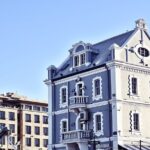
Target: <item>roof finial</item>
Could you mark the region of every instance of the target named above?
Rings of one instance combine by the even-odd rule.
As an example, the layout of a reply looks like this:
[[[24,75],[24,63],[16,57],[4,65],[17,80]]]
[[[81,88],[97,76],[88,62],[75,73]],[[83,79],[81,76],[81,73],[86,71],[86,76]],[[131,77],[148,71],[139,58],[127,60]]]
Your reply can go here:
[[[144,19],[139,19],[135,22],[136,24],[136,28],[141,29],[147,30],[147,26]]]

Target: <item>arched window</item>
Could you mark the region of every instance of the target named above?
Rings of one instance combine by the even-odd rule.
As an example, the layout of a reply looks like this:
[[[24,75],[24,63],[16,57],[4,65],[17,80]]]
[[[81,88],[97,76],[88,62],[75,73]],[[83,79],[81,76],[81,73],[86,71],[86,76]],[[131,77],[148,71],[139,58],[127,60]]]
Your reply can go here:
[[[77,52],[84,50],[84,46],[83,45],[79,45],[76,49],[76,53]]]

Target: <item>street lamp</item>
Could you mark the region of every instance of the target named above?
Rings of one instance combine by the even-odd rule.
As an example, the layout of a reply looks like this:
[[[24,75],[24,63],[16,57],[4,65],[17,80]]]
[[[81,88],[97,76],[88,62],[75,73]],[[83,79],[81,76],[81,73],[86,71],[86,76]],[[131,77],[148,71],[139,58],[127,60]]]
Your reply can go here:
[[[97,141],[95,140],[96,136],[94,133],[93,129],[91,129],[90,136],[90,142],[89,140],[88,145],[92,145],[93,149],[94,150],[98,149],[97,148],[97,147],[100,148],[100,141]]]

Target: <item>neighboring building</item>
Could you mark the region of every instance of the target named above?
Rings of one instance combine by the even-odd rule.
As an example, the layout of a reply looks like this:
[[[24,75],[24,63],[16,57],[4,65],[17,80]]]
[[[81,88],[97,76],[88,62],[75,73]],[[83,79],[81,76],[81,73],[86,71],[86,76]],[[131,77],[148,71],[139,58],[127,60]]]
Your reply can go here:
[[[70,55],[59,68],[51,65],[48,69],[48,78],[44,82],[48,85],[49,101],[49,122],[52,122],[49,125],[49,150],[92,150],[94,149],[90,144],[94,143],[94,138],[97,142],[96,149],[108,149],[116,150],[121,149],[123,150],[130,149],[134,150],[139,149],[141,144],[141,150],[150,149],[150,120],[148,116],[150,112],[150,37],[147,31],[146,25],[143,19],[139,19],[136,23],[135,29],[111,38],[95,44],[86,44],[83,42],[76,43],[69,51]],[[93,129],[94,137],[90,136]]]
[[[45,102],[30,100],[26,97],[22,97],[17,95],[13,93],[7,93],[6,95],[2,94],[0,96],[0,125],[1,127],[5,126],[10,130],[12,138],[13,143],[15,144],[19,141],[20,141],[19,148],[19,150],[47,150],[48,140],[48,113],[47,115],[48,109],[48,104]],[[7,139],[7,137],[3,137],[0,141],[0,150],[4,150],[9,149],[13,150],[12,146],[8,144]]]

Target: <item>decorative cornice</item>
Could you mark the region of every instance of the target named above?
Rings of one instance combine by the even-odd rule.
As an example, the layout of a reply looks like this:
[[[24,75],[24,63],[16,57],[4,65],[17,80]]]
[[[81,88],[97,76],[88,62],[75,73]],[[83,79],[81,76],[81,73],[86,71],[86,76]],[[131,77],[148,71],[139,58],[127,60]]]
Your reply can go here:
[[[126,63],[124,62],[115,61],[107,63],[108,68],[110,69],[114,67],[119,68],[122,70],[133,72],[139,73],[146,74],[150,75],[150,67],[141,66],[133,64]]]

